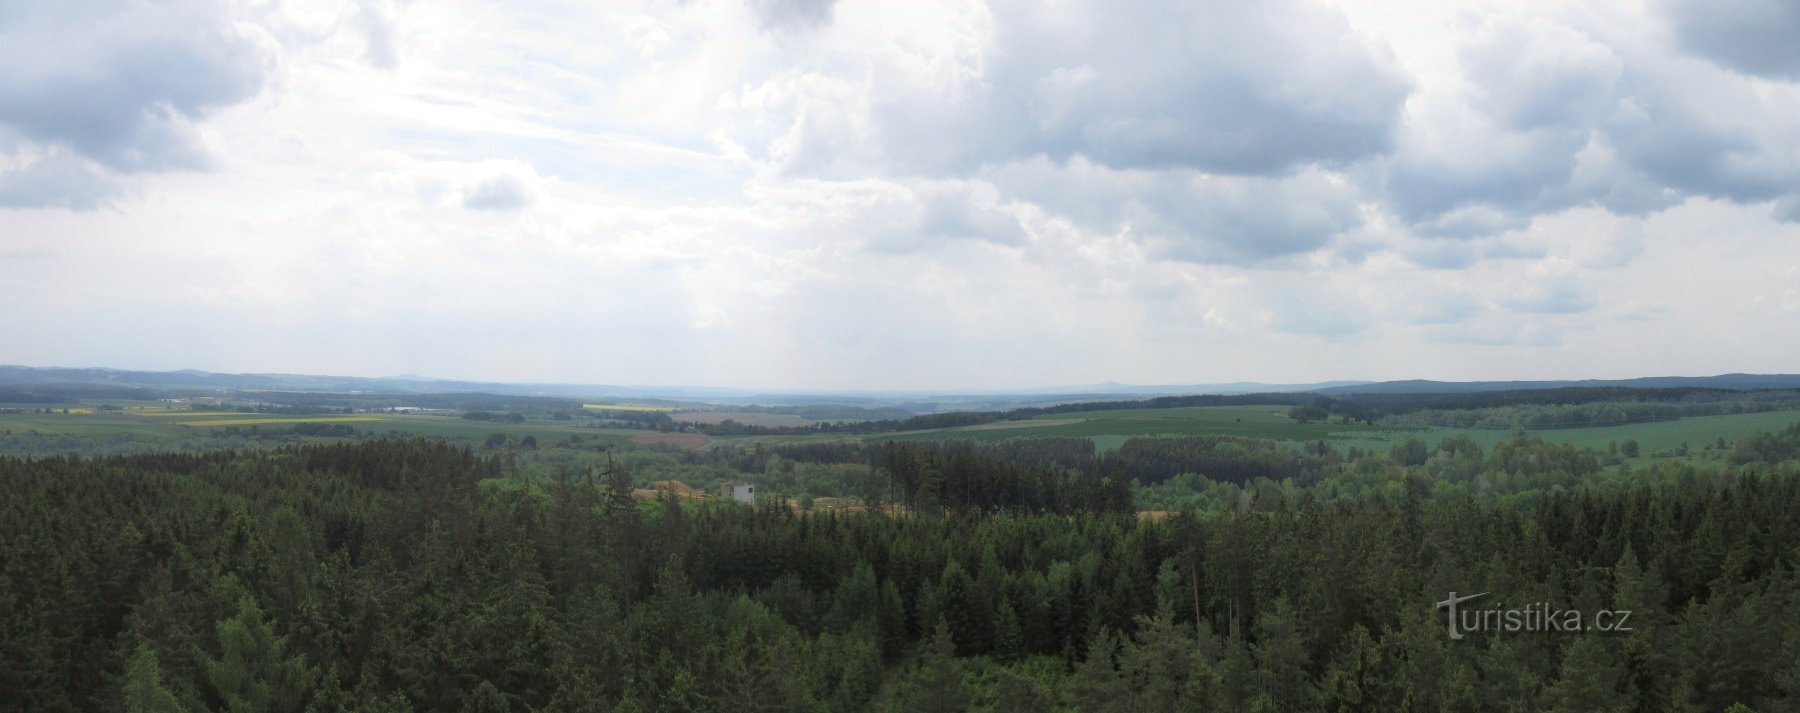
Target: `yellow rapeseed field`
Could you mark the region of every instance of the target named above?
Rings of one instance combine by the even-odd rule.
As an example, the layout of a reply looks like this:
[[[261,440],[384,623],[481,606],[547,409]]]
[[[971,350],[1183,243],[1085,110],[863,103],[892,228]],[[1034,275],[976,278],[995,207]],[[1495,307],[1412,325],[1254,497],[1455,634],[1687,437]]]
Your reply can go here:
[[[670,407],[629,404],[584,404],[584,408],[598,410],[627,411],[654,412],[671,412],[678,409]]]

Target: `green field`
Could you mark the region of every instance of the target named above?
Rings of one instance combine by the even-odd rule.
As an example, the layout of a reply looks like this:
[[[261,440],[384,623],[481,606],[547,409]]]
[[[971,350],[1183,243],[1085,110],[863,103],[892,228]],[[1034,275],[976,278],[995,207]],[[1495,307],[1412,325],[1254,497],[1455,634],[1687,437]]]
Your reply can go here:
[[[1297,442],[1326,439],[1341,449],[1355,447],[1382,452],[1411,435],[1433,444],[1452,434],[1467,434],[1488,449],[1510,437],[1508,431],[1461,429],[1401,429],[1378,426],[1294,422],[1281,406],[1230,406],[1165,409],[1140,409],[1051,414],[1025,421],[1008,421],[964,427],[861,436],[865,442],[966,439],[984,441],[1044,437],[1087,437],[1102,451],[1115,449],[1134,436],[1227,435]],[[294,416],[156,407],[118,411],[79,412],[73,406],[70,413],[0,414],[0,431],[102,438],[123,434],[141,442],[171,444],[193,437],[215,435],[228,426],[274,428],[301,423],[347,423],[366,435],[399,434],[480,441],[497,432],[519,439],[529,435],[546,444],[577,435],[618,444],[646,431],[584,426],[581,421],[533,419],[517,424],[470,420],[443,414],[375,414]],[[1800,410],[1698,417],[1623,426],[1532,431],[1547,440],[1605,451],[1609,444],[1635,438],[1641,446],[1640,463],[1689,443],[1691,459],[1722,437],[1729,443],[1759,432],[1778,430],[1800,421]],[[842,440],[845,436],[822,435],[714,439],[725,442],[796,442]]]
[[[578,421],[562,421],[543,419],[533,419],[517,424],[469,420],[454,416],[436,415],[383,415],[381,424],[357,425],[358,430],[370,433],[386,433],[391,430],[421,436],[449,438],[464,438],[478,442],[493,433],[504,433],[519,439],[529,435],[534,436],[540,441],[556,441],[576,434],[590,439],[597,435],[605,440],[622,443],[632,435],[646,433],[641,430],[585,427]]]
[[[1467,434],[1487,449],[1511,437],[1509,431],[1473,429],[1402,429],[1379,426],[1312,423],[1302,424],[1287,418],[1285,406],[1232,406],[1102,411],[1045,415],[1029,421],[1003,422],[947,429],[885,434],[866,437],[864,441],[961,439],[991,441],[1018,438],[1073,436],[1092,438],[1101,451],[1113,449],[1134,436],[1229,435],[1288,441],[1332,440],[1339,449],[1354,446],[1369,450],[1385,450],[1412,435],[1433,444],[1450,435]],[[1800,421],[1800,410],[1694,417],[1679,420],[1608,427],[1541,430],[1531,432],[1547,440],[1605,451],[1609,444],[1635,438],[1641,446],[1640,463],[1687,442],[1694,453],[1724,437],[1728,444],[1759,432],[1775,431]]]
[[[1672,450],[1685,441],[1694,451],[1723,437],[1728,444],[1759,432],[1777,431],[1800,422],[1800,411],[1789,410],[1757,413],[1694,417],[1671,421],[1622,426],[1556,430],[1540,432],[1546,439],[1603,450],[1612,442],[1635,438],[1640,444],[1644,458],[1659,451]]]
[[[673,413],[670,416],[677,421],[682,421],[716,425],[728,419],[747,426],[778,427],[801,427],[811,425],[818,422],[796,415],[738,411],[682,411]]]
[[[324,416],[322,417],[281,417],[225,418],[207,417],[200,420],[177,421],[178,425],[194,427],[288,425],[304,423],[361,423],[382,421],[387,419],[381,417],[361,416]]]
[[[284,416],[256,413],[174,410],[142,411],[98,411],[80,414],[0,414],[0,430],[18,434],[34,431],[41,434],[99,438],[117,435],[131,435],[135,440],[156,443],[175,443],[187,438],[211,434],[230,426],[275,428],[300,423],[345,423],[366,434],[385,434],[394,431],[412,435],[479,441],[496,432],[519,438],[534,436],[540,441],[556,441],[575,435],[621,443],[640,431],[620,429],[599,429],[580,425],[580,421],[532,420],[516,424],[469,420],[454,416],[430,414],[367,414],[332,416]],[[196,420],[183,421],[176,417],[188,417]]]
[[[1026,421],[1009,421],[963,427],[878,435],[866,441],[967,439],[987,441],[1026,437],[1122,437],[1153,435],[1228,435],[1281,440],[1315,440],[1349,434],[1385,431],[1384,427],[1372,426],[1297,422],[1287,417],[1285,406],[1221,406],[1162,409],[1139,409],[1050,414]]]
[[[55,434],[94,438],[123,434],[132,436],[135,440],[158,443],[172,443],[192,435],[192,429],[185,429],[165,419],[138,418],[119,412],[106,411],[89,414],[0,414],[0,431],[22,434],[33,431],[43,434]]]

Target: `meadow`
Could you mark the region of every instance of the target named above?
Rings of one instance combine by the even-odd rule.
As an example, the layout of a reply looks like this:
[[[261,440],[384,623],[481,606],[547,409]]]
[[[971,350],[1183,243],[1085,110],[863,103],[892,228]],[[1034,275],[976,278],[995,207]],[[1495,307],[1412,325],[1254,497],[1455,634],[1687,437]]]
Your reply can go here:
[[[168,444],[234,427],[278,428],[305,423],[346,424],[362,433],[378,435],[392,433],[480,442],[493,433],[503,433],[518,440],[531,435],[541,442],[555,442],[577,435],[589,440],[622,444],[643,431],[612,428],[594,428],[579,420],[530,419],[518,424],[466,420],[453,415],[427,414],[283,415],[145,407],[113,411],[71,408],[71,413],[0,413],[0,431],[16,433],[32,432],[92,438],[127,435],[138,441]]]
[[[1332,438],[1342,434],[1356,434],[1389,431],[1386,427],[1322,422],[1300,423],[1288,417],[1286,406],[1216,406],[1162,409],[1134,409],[1050,414],[1023,421],[1009,421],[953,428],[875,435],[864,440],[877,442],[889,440],[938,440],[954,438],[988,441],[1027,437],[1126,437],[1152,435],[1227,435],[1297,441]]]
[[[677,422],[681,421],[713,425],[729,420],[749,426],[774,427],[807,426],[817,422],[798,415],[739,411],[681,411],[670,414]]]
[[[1020,438],[1073,436],[1092,438],[1101,451],[1114,449],[1133,436],[1230,435],[1293,442],[1329,440],[1337,447],[1384,451],[1412,436],[1432,445],[1451,435],[1467,435],[1488,449],[1512,436],[1507,430],[1434,428],[1418,429],[1322,422],[1300,423],[1286,416],[1286,406],[1223,406],[1164,409],[1135,409],[1046,415],[1027,421],[1014,421],[926,431],[878,434],[864,438],[865,442],[966,439],[992,441]],[[1776,431],[1800,421],[1800,410],[1690,417],[1677,420],[1606,427],[1534,430],[1529,432],[1547,441],[1606,451],[1609,445],[1635,439],[1640,444],[1640,456],[1627,462],[1643,462],[1659,457],[1668,457],[1685,442],[1689,447],[1689,459],[1700,457],[1705,448],[1723,438],[1728,444],[1759,432]]]
[[[261,426],[288,425],[306,423],[335,423],[372,422],[386,420],[382,417],[366,416],[330,416],[308,417],[267,417],[260,414],[246,414],[247,418],[230,417],[218,418],[211,417],[198,420],[177,421],[178,425],[194,427],[235,426]]]
[[[96,439],[126,434],[143,443],[173,444],[189,438],[220,434],[230,427],[274,429],[300,424],[347,424],[367,435],[398,434],[481,442],[498,432],[519,440],[531,435],[543,446],[578,436],[594,445],[682,441],[673,445],[691,448],[710,443],[783,443],[843,440],[839,435],[737,437],[706,437],[695,434],[661,434],[641,430],[597,427],[589,419],[562,420],[534,417],[517,424],[469,420],[441,413],[374,413],[283,416],[274,414],[192,409],[161,404],[127,404],[123,410],[97,410],[91,404],[45,413],[0,413],[0,432],[54,434]],[[1432,445],[1451,435],[1467,435],[1487,449],[1511,437],[1505,430],[1436,428],[1412,429],[1374,425],[1295,421],[1287,416],[1287,407],[1261,405],[1117,410],[1047,414],[1028,420],[1008,421],[953,428],[873,434],[859,437],[865,442],[967,439],[986,442],[1020,438],[1081,437],[1092,439],[1101,452],[1115,449],[1134,436],[1224,435],[1297,442],[1329,440],[1338,448],[1383,452],[1412,436]],[[1709,448],[1722,439],[1729,444],[1757,432],[1775,431],[1800,421],[1800,410],[1696,417],[1610,427],[1537,430],[1530,432],[1549,441],[1606,451],[1610,445],[1636,439],[1641,454],[1628,463],[1675,457],[1696,460],[1719,456]],[[683,418],[763,423],[769,421],[806,421],[799,416],[738,412],[683,412]],[[600,408],[662,411],[666,407],[605,405]],[[1687,456],[1674,455],[1684,442],[1689,446]]]

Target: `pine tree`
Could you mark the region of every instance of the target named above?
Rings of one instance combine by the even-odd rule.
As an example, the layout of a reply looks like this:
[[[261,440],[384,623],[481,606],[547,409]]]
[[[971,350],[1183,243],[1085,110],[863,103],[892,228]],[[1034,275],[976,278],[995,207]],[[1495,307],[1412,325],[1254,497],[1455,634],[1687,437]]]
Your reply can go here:
[[[1195,672],[1195,658],[1198,651],[1183,627],[1176,627],[1171,600],[1165,597],[1154,617],[1138,617],[1136,640],[1127,645],[1119,657],[1119,669],[1126,686],[1130,709],[1136,711],[1181,711],[1204,707],[1207,702],[1203,700],[1187,700],[1186,696],[1200,689],[1190,685],[1190,678]]]
[[[131,659],[124,684],[125,708],[128,713],[178,713],[185,710],[173,693],[163,686],[159,661],[153,650],[146,643],[140,643],[135,656]]]
[[[506,695],[502,693],[488,681],[483,680],[464,700],[460,709],[461,713],[510,713],[511,705]]]
[[[962,675],[955,663],[955,647],[948,622],[940,617],[931,638],[927,643],[908,709],[914,713],[962,713],[967,705],[968,697]]]
[[[204,678],[221,707],[234,713],[256,711],[298,711],[303,709],[309,699],[314,673],[302,656],[289,657],[285,652],[286,637],[276,635],[253,598],[246,593],[240,597],[237,614],[230,619],[218,623],[216,628],[221,654],[218,659],[208,659],[204,665]]]
[[[1635,694],[1621,690],[1626,682],[1623,668],[1608,651],[1603,640],[1596,636],[1582,636],[1569,646],[1564,658],[1561,675],[1549,691],[1556,713],[1626,713],[1634,708],[1636,701]]]
[[[1075,671],[1074,694],[1076,705],[1084,711],[1107,711],[1119,709],[1126,703],[1124,696],[1127,684],[1116,668],[1114,657],[1119,647],[1118,637],[1111,631],[1102,629],[1090,638],[1086,657]]]
[[[1023,653],[1023,638],[1020,621],[1011,605],[1002,602],[995,623],[994,656],[1000,661],[1009,663],[1019,660]]]
[[[1313,710],[1319,705],[1319,692],[1308,672],[1307,647],[1303,635],[1294,624],[1294,613],[1284,597],[1276,600],[1275,605],[1257,618],[1257,641],[1252,647],[1263,682],[1262,691],[1275,706],[1276,710],[1291,711]]]
[[[995,713],[1043,713],[1054,709],[1052,698],[1042,685],[1009,669],[1002,669],[997,676]]]

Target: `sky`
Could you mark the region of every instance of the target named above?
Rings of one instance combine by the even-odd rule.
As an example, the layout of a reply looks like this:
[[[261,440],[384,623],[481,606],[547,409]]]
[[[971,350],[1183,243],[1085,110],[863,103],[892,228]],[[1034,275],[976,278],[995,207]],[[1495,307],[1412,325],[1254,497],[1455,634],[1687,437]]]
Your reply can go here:
[[[1573,2],[1336,0],[1149,2],[1144,0],[226,1],[0,0],[0,305],[0,363],[553,382],[823,389],[907,389],[1399,379],[1541,379],[1800,372],[1800,45],[1800,5],[1787,0],[1594,0]]]

